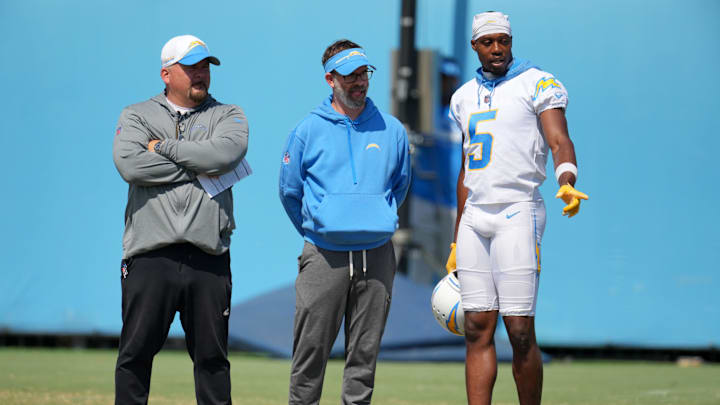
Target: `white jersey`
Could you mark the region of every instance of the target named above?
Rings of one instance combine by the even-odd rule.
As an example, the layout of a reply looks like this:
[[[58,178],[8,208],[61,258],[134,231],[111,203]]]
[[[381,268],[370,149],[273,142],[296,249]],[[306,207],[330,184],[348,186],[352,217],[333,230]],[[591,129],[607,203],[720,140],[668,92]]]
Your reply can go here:
[[[499,81],[492,91],[481,85],[477,78],[467,82],[452,95],[449,115],[463,132],[463,150],[465,161],[463,185],[468,189],[467,204],[490,204],[540,200],[538,188],[544,180],[548,153],[548,147],[542,132],[539,116],[545,110],[555,108],[567,108],[568,96],[563,85],[550,74],[533,67],[505,81]]]

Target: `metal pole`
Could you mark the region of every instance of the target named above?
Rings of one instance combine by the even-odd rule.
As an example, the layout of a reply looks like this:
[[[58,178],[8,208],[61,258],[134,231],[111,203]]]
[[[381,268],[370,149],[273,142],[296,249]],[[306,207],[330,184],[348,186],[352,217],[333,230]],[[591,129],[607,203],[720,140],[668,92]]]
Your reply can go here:
[[[417,53],[415,44],[416,0],[402,0],[402,5],[400,27],[400,46],[397,76],[398,119],[405,124],[409,134],[418,130],[419,118],[419,106],[417,86]],[[408,253],[411,242],[411,232],[409,220],[410,204],[410,195],[399,209],[399,226],[394,239],[398,245],[399,254],[398,271],[404,274],[408,272]]]
[[[417,65],[417,52],[415,48],[415,24],[416,4],[416,0],[403,0],[400,25],[400,46],[398,76],[398,119],[406,125],[413,131],[417,131],[418,123]]]

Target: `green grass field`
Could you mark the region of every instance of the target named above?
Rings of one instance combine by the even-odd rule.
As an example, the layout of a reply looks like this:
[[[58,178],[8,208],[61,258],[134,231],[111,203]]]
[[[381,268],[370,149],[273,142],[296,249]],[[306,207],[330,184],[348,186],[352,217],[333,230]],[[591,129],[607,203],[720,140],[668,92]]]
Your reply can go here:
[[[588,361],[559,362],[546,363],[543,403],[551,405],[585,404],[620,405],[642,405],[675,404],[679,405],[720,404],[720,365],[712,364],[684,368],[671,363]],[[0,348],[0,405],[113,404],[115,350],[33,349]],[[464,365],[459,363],[407,363],[381,362],[378,367],[373,405],[433,404],[464,404]],[[261,405],[286,404],[290,361],[233,353],[231,360],[234,404]],[[156,357],[149,404],[195,405],[191,362],[185,352],[165,350]],[[517,404],[510,365],[500,364],[493,404]],[[339,400],[342,365],[341,361],[331,361],[326,377],[322,404],[337,404]]]

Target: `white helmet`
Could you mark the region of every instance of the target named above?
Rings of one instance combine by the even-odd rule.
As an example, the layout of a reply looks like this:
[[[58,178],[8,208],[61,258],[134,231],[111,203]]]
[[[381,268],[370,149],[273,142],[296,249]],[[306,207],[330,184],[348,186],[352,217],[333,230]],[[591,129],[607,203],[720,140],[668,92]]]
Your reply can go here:
[[[462,306],[459,282],[454,273],[449,274],[439,281],[433,291],[431,299],[431,304],[433,316],[444,329],[451,333],[462,336],[464,335],[464,313]]]

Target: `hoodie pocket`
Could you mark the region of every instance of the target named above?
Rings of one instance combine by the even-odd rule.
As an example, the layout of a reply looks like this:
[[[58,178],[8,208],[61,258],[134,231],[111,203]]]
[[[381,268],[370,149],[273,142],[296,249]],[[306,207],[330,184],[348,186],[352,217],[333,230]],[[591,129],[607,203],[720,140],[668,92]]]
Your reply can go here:
[[[370,243],[382,240],[392,235],[397,227],[398,218],[394,201],[390,204],[383,194],[329,194],[323,199],[314,216],[314,220],[316,232],[324,236],[329,243],[348,245]]]

